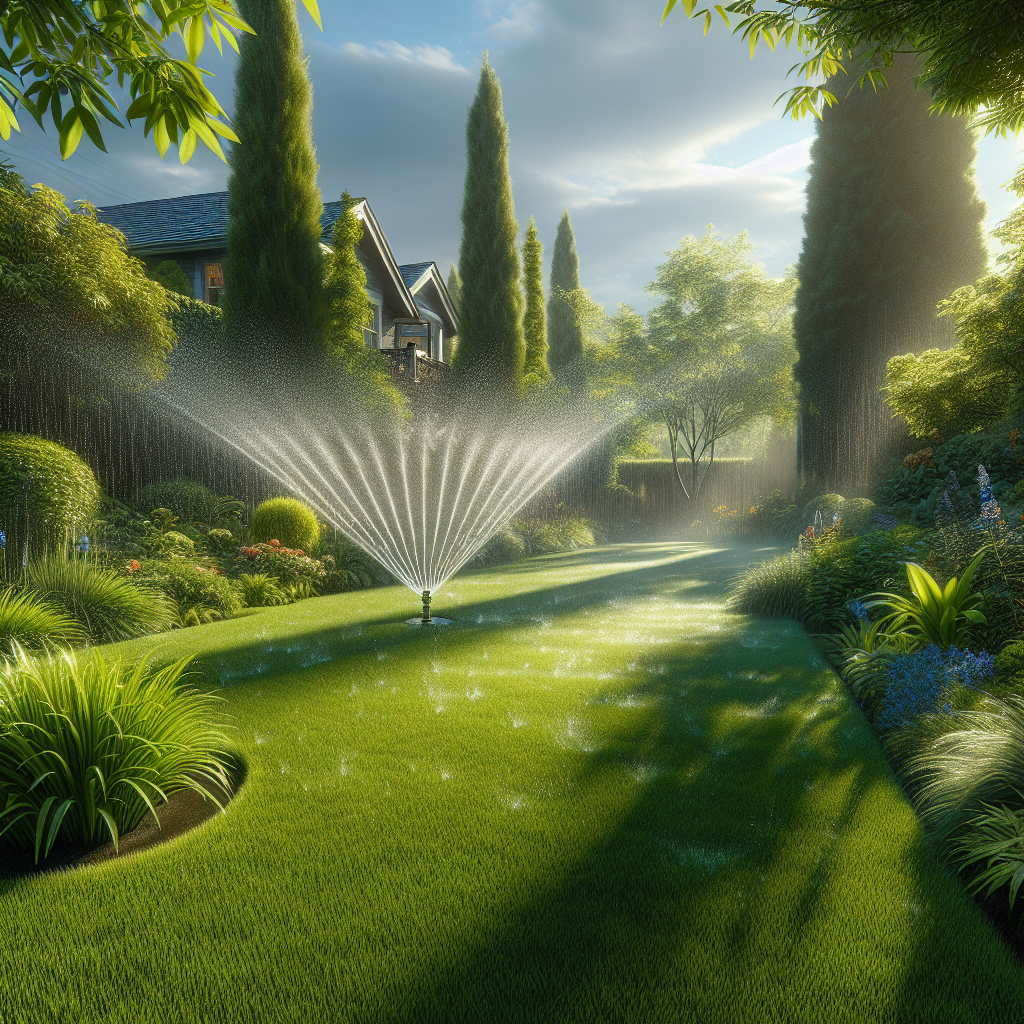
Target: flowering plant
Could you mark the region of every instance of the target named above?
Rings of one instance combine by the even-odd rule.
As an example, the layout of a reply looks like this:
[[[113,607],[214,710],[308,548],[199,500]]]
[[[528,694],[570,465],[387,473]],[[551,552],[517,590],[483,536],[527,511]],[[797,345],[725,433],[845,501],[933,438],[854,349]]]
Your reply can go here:
[[[283,547],[277,539],[267,542],[241,547],[241,556],[244,560],[244,571],[249,574],[264,574],[287,586],[301,585],[318,590],[327,580],[327,569],[322,561],[311,557],[302,550]]]
[[[884,729],[903,728],[911,724],[919,715],[944,710],[951,711],[946,692],[956,685],[969,689],[977,689],[982,682],[994,675],[994,657],[983,651],[976,655],[968,650],[958,650],[954,645],[943,651],[934,643],[918,650],[894,657],[889,664],[889,684],[879,712],[878,725]]]

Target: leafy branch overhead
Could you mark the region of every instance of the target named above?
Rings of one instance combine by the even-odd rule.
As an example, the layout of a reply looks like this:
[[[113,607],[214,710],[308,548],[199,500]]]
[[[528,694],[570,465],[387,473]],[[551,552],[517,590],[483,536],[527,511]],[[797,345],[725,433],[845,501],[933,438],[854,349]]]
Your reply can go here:
[[[181,163],[189,161],[199,140],[224,160],[220,137],[239,142],[220,103],[203,82],[208,73],[196,65],[209,37],[222,53],[224,39],[237,51],[236,33],[254,31],[239,15],[234,0],[150,0],[144,4],[125,0],[9,0],[0,6],[0,138],[8,139],[12,129],[21,131],[14,109],[19,105],[42,127],[48,112],[58,133],[62,159],[68,159],[84,136],[106,153],[100,119],[123,128],[126,121],[144,120],[145,135],[151,134],[162,158],[171,144],[178,146]],[[108,87],[115,77],[119,88],[127,88],[131,101],[122,117]],[[180,36],[188,58],[174,59],[164,44],[174,35]],[[301,0],[319,26],[318,0]]]
[[[1018,133],[1024,125],[1024,3],[1019,0],[779,0],[766,9],[759,9],[756,0],[742,0],[697,10],[697,0],[679,0],[688,18],[703,18],[705,36],[714,22],[713,11],[731,28],[730,15],[741,17],[733,31],[747,43],[752,58],[761,41],[773,51],[777,45],[794,46],[807,58],[789,70],[808,81],[847,72],[842,63],[854,60],[857,86],[886,87],[885,69],[890,68],[897,52],[922,53],[923,70],[917,85],[932,92],[934,113],[979,115],[973,124],[1003,137],[1009,132]],[[785,112],[797,118],[809,113],[818,116],[838,98],[824,85],[798,85],[779,98],[786,97]],[[662,24],[678,2],[667,0]]]

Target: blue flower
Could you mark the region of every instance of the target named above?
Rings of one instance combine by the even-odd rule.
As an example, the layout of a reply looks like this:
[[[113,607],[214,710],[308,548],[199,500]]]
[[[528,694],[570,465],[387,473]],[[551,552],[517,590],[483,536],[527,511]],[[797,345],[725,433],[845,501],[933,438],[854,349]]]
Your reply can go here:
[[[895,657],[889,667],[889,684],[879,712],[878,723],[882,729],[902,728],[911,724],[920,715],[949,706],[948,691],[955,683],[966,688],[975,689],[994,674],[994,657],[986,652],[975,654],[967,650],[960,651],[954,646],[943,652],[935,643],[920,650]]]
[[[949,490],[943,491],[943,497],[936,509],[935,515],[936,523],[941,527],[949,526],[956,519],[956,512],[950,497]]]
[[[979,465],[978,470],[978,481],[981,494],[981,501],[983,504],[992,500],[992,495],[990,479],[984,465]]]
[[[956,473],[954,470],[950,470],[947,477],[947,482],[946,486],[950,493],[955,493],[960,490],[960,484]]]
[[[868,622],[868,614],[865,605],[857,599],[850,601],[847,607],[855,616],[859,620],[863,622]]]
[[[980,510],[980,517],[982,526],[986,528],[992,528],[997,526],[1002,519],[1002,511],[997,502],[990,498],[983,501]]]

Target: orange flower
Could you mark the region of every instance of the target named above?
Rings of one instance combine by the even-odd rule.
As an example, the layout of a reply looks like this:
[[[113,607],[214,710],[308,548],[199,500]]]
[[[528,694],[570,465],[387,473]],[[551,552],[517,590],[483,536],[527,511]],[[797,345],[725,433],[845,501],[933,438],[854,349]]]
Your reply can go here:
[[[128,571],[133,572],[139,570],[141,567],[141,563],[135,559],[131,559],[128,564]]]
[[[271,539],[268,543],[272,546],[277,547],[281,546],[279,539]]]

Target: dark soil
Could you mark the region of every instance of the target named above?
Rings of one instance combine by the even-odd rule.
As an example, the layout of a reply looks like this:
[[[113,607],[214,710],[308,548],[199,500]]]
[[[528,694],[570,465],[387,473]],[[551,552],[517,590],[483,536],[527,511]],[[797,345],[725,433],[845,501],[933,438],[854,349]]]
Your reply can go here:
[[[151,813],[132,831],[121,836],[116,851],[113,842],[89,849],[78,847],[55,847],[48,858],[35,865],[33,853],[0,848],[0,880],[30,876],[48,872],[74,869],[111,860],[121,859],[171,840],[201,825],[221,811],[216,804],[196,791],[187,789],[169,795],[167,803],[157,808],[159,828]],[[245,766],[236,760],[229,766],[230,790],[215,789],[206,783],[222,806],[226,807],[244,781],[246,773]]]

